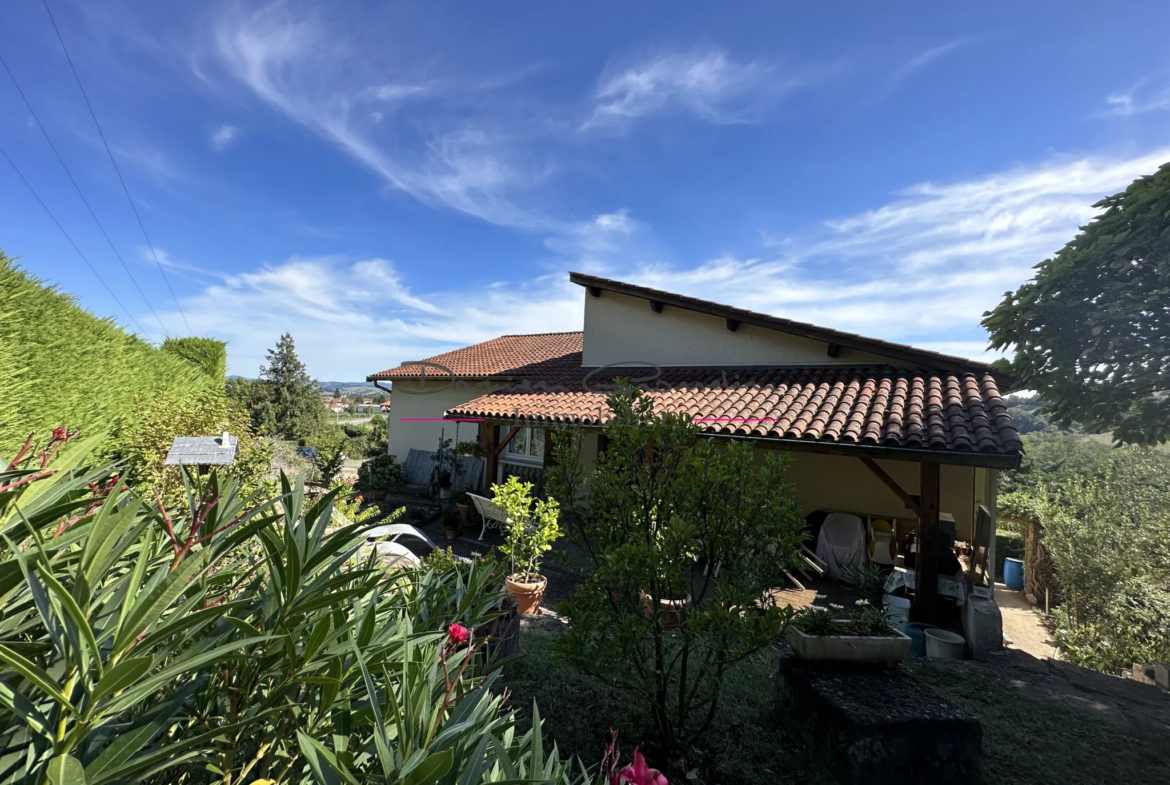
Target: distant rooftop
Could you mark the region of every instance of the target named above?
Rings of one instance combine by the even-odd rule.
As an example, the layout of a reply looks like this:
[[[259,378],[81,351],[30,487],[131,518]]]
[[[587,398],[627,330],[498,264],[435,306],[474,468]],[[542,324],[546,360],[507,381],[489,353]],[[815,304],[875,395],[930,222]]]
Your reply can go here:
[[[173,442],[165,460],[165,465],[230,465],[235,459],[238,447],[238,438],[225,433],[221,436],[209,437],[176,437]]]

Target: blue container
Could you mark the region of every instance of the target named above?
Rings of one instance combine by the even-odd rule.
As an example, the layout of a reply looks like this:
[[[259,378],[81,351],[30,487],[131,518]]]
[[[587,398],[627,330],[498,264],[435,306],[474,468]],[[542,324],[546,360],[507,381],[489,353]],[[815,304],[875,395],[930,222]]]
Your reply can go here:
[[[925,630],[929,628],[936,628],[936,626],[928,623],[914,622],[907,625],[905,633],[911,639],[910,652],[910,656],[921,657],[926,657],[925,644]]]
[[[1024,564],[1022,560],[1013,558],[1006,558],[1004,564],[1004,581],[1008,589],[1019,591],[1025,589],[1025,575]]]

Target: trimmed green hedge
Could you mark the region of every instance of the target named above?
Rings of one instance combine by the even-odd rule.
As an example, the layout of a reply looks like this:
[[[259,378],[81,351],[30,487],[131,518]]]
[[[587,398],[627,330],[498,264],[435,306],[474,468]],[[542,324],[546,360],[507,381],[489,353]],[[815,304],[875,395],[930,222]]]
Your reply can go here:
[[[19,268],[0,251],[0,456],[11,457],[33,430],[42,432],[63,426],[90,432],[108,432],[134,413],[136,400],[165,392],[179,399],[208,390],[223,391],[223,344],[209,339],[179,339],[164,351],[117,327],[110,319],[100,319],[78,306],[72,297],[44,284]]]
[[[193,337],[168,338],[161,344],[161,350],[173,354],[197,365],[209,376],[215,379],[224,380],[226,375],[226,368],[227,356],[225,343],[214,339],[191,336]]]

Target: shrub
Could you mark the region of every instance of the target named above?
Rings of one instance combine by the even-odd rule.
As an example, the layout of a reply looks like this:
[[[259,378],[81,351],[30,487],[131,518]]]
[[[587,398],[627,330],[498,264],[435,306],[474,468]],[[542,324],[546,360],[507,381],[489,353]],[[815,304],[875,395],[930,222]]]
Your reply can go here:
[[[0,252],[0,379],[5,384],[0,399],[0,455],[12,456],[32,430],[45,435],[62,426],[95,434],[116,430],[123,421],[132,418],[143,402],[162,393],[177,401],[223,386],[223,377],[214,378],[185,358],[153,346],[116,326],[112,320],[100,319],[77,306],[73,298],[41,283],[16,267],[12,260]]]
[[[558,644],[558,652],[585,671],[641,700],[651,715],[656,749],[674,759],[684,758],[709,726],[720,699],[724,677],[731,666],[772,643],[791,616],[791,608],[781,609],[763,600],[766,591],[782,582],[784,569],[793,567],[804,524],[785,477],[787,459],[771,454],[761,467],[755,466],[752,444],[741,442],[717,446],[683,415],[654,414],[651,398],[627,386],[609,398],[608,448],[596,458],[594,473],[586,484],[580,469],[580,433],[556,434],[556,462],[547,484],[570,515],[569,533],[592,561],[593,570],[562,610],[571,620],[570,631]],[[698,595],[691,602],[664,614],[662,604],[684,600],[695,578]],[[700,579],[692,574],[697,558],[711,566]]]
[[[510,476],[504,485],[492,485],[494,503],[504,511],[507,518],[504,544],[498,547],[509,564],[510,574],[521,580],[534,578],[539,575],[541,555],[551,550],[553,542],[563,534],[559,526],[559,504],[551,497],[545,500],[533,500],[532,495],[533,484],[520,481],[517,477]]]
[[[1170,598],[1165,587],[1170,586],[1170,454],[1134,445],[1112,449],[1082,437],[1047,434],[1025,436],[1029,454],[1021,471],[1005,480],[1001,509],[1017,517],[1038,521],[1044,528],[1044,543],[1050,554],[1061,604],[1054,612],[1057,639],[1069,660],[1113,673],[1127,668],[1135,662],[1170,659]]]
[[[329,529],[339,489],[312,501],[284,478],[279,498],[243,493],[237,480],[214,475],[187,488],[185,506],[155,507],[110,477],[111,466],[88,467],[86,452],[77,448],[43,470],[37,449],[25,452],[26,461],[0,473],[0,584],[7,600],[0,624],[0,779],[16,783],[191,783],[271,781],[303,783],[402,783],[516,781],[569,785],[570,773],[556,751],[545,753],[536,706],[530,733],[515,734],[516,712],[505,710],[497,665],[488,660],[474,632],[489,621],[502,596],[501,580],[474,563],[461,570],[384,570],[362,552],[365,523]]]
[[[226,430],[238,440],[237,458],[232,464],[213,470],[223,475],[239,479],[246,493],[264,489],[271,494],[277,487],[267,479],[273,452],[270,444],[251,435],[246,414],[238,407],[230,406],[219,385],[190,394],[177,394],[168,389],[157,390],[153,395],[136,400],[133,410],[122,420],[110,437],[106,448],[109,456],[122,462],[128,482],[157,490],[174,503],[181,497],[183,487],[179,466],[165,466],[164,461],[174,439],[180,436],[216,436]]]
[[[385,454],[381,454],[362,464],[358,471],[357,490],[364,492],[379,490],[393,491],[405,485],[406,481],[405,469],[397,460],[396,456]]]

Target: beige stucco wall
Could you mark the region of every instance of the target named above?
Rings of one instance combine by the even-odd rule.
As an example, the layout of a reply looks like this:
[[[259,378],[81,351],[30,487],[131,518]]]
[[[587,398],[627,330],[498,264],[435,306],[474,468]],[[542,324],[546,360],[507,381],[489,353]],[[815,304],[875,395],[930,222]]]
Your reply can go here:
[[[857,458],[844,456],[789,452],[791,462],[788,476],[795,488],[795,494],[805,514],[818,510],[831,510],[890,517],[900,519],[903,528],[911,525],[917,516]],[[954,515],[958,539],[970,541],[972,537],[976,494],[976,468],[944,465],[940,469],[940,510]],[[919,494],[920,464],[905,461],[877,460],[878,464],[910,495]],[[762,462],[767,454],[775,451],[757,449],[757,462]]]
[[[393,385],[392,407],[388,419],[388,452],[405,462],[410,449],[435,450],[441,433],[454,442],[456,435],[456,422],[403,422],[404,419],[425,418],[442,418],[446,410],[504,386],[502,382],[470,381],[463,380],[421,381],[396,381]],[[458,441],[473,441],[477,439],[478,423],[463,423],[458,426]]]
[[[828,356],[826,343],[749,325],[740,325],[736,332],[727,331],[724,319],[669,306],[655,314],[645,299],[604,291],[599,298],[585,293],[583,359],[584,367],[600,367],[615,363],[640,362],[679,367],[733,367],[754,365],[896,363],[872,354],[842,347],[837,358]]]

